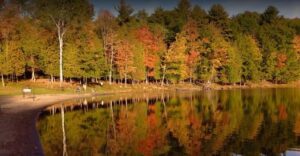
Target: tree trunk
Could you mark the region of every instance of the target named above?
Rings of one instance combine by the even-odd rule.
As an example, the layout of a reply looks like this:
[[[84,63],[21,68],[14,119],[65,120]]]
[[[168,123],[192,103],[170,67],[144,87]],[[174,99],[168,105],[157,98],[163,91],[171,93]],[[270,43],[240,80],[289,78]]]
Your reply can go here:
[[[192,73],[192,69],[190,72],[190,78],[189,81],[191,85],[192,83],[192,78],[193,74]]]
[[[31,80],[34,82],[36,81],[35,72],[35,67],[34,69],[35,64],[34,57],[32,56],[30,57],[32,64],[32,68],[31,66],[32,74]]]
[[[111,86],[112,82],[112,73],[113,63],[114,51],[114,47],[112,42],[112,47],[110,61],[110,65],[109,78],[109,83]]]
[[[2,74],[1,73],[2,86],[5,87],[4,75]]]
[[[60,79],[60,87],[62,87],[63,81],[63,42],[64,44],[63,40],[64,32],[62,30],[62,26],[58,25],[57,28],[58,32],[56,33],[58,33],[59,47],[59,63]]]
[[[54,79],[52,73],[50,76],[50,81],[52,85],[54,81]]]
[[[34,67],[31,68],[32,72],[32,75],[31,80],[34,82],[36,82],[35,71]]]
[[[126,114],[126,118],[128,118],[128,100],[126,96],[125,101],[125,106]]]
[[[125,88],[127,85],[127,72],[125,75],[125,83],[124,81],[125,84]]]
[[[148,70],[146,66],[146,84],[150,83],[149,82],[148,77]]]
[[[164,85],[165,75],[166,66],[164,64],[163,69],[163,74],[161,84],[162,87]]]

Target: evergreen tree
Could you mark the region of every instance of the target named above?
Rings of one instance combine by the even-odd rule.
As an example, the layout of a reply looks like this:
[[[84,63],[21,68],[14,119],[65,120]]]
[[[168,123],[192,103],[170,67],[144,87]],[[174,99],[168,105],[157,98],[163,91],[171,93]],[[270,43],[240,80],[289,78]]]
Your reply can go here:
[[[233,17],[232,22],[233,20],[232,25],[233,25],[232,28],[236,34],[245,33],[249,35],[257,35],[259,28],[260,19],[260,15],[258,13],[254,12],[251,12],[247,11],[241,14],[236,15],[238,16]]]
[[[191,18],[196,21],[198,26],[200,26],[207,25],[208,23],[208,16],[205,10],[200,7],[199,5],[195,5],[191,11]]]
[[[148,16],[148,14],[145,9],[141,10],[140,10],[134,15],[136,20],[139,22],[147,22],[149,14]]]
[[[269,6],[264,12],[261,16],[262,23],[266,23],[270,24],[274,22],[279,18],[278,16],[279,12],[277,8],[273,6]]]
[[[159,7],[155,9],[153,14],[150,15],[149,20],[148,18],[149,23],[154,23],[159,24],[163,26],[166,26],[167,24],[166,17],[167,19],[166,15],[167,17],[166,11],[161,7]]]
[[[178,23],[179,27],[181,27],[185,24],[190,16],[191,12],[191,5],[189,1],[190,0],[180,0],[176,8],[175,9],[175,10],[177,14],[177,25]]]
[[[217,27],[222,30],[222,33],[225,38],[226,36],[226,39],[230,39],[232,37],[232,33],[229,26],[230,23],[229,19],[228,14],[222,5],[218,4],[216,4],[212,6],[208,12],[209,14],[209,22],[213,24]]]
[[[121,25],[125,24],[129,22],[131,18],[131,14],[132,14],[134,10],[133,9],[130,5],[127,4],[125,0],[120,0],[119,3],[119,4],[116,8],[116,9],[118,13],[118,20],[120,25]]]

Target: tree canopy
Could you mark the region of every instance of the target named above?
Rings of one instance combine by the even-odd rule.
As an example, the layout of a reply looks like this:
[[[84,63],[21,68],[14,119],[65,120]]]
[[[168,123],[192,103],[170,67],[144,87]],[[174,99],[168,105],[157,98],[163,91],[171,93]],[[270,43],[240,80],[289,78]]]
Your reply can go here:
[[[269,81],[275,83],[285,83],[299,79],[300,73],[300,52],[299,48],[300,24],[299,19],[290,19],[280,15],[279,10],[273,6],[267,7],[263,13],[246,11],[231,17],[222,5],[216,3],[207,11],[198,5],[194,5],[188,0],[180,0],[177,6],[172,9],[158,7],[150,14],[144,10],[135,10],[125,0],[121,0],[116,7],[117,16],[106,9],[96,14],[90,1],[86,0],[27,0],[25,1],[1,1],[0,8],[0,72],[3,84],[7,80],[15,81],[22,78],[30,78],[34,81],[40,77],[47,77],[52,81],[59,77],[62,81],[73,80],[89,82],[101,79],[111,82],[136,83],[179,83],[183,82],[198,83],[213,82],[223,84],[242,84],[250,82]]]

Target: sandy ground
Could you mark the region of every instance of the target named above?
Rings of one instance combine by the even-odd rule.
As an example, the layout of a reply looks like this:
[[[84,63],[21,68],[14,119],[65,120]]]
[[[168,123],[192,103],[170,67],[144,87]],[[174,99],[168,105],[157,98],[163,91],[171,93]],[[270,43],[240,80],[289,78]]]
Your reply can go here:
[[[58,102],[76,98],[87,97],[91,95],[86,94],[84,95],[37,95],[34,101],[32,98],[23,98],[22,96],[6,97],[0,97],[0,155],[11,155],[15,156],[30,155],[43,155],[43,151],[40,143],[38,134],[36,128],[35,123],[39,113],[45,107]]]

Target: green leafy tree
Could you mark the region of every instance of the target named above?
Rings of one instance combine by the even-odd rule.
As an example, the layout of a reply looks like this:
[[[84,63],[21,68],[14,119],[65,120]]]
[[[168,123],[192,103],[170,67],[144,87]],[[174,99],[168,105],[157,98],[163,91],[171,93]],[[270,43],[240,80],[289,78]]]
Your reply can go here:
[[[18,5],[16,3],[12,2],[7,2],[5,3],[4,3],[3,7],[0,13],[0,19],[1,23],[0,26],[1,48],[1,61],[3,61],[1,66],[4,67],[0,70],[1,72],[1,76],[3,79],[3,75],[7,75],[5,76],[11,75],[11,79],[17,78],[22,75],[25,71],[25,57],[23,52],[21,49],[20,44],[20,40],[19,27],[21,19],[19,15]],[[2,80],[3,85],[4,84],[4,80]]]
[[[32,72],[31,80],[35,82],[36,78],[35,70],[38,69],[40,69],[40,56],[42,43],[40,31],[41,31],[39,27],[38,26],[37,21],[32,20],[28,19],[23,19],[23,20],[20,27],[20,31],[21,47],[23,51],[27,61],[26,60],[27,67],[31,68],[31,74]]]
[[[236,39],[235,44],[234,42],[235,45],[238,49],[238,53],[242,54],[241,55],[242,61],[242,71],[241,75],[243,79],[243,81],[252,81],[256,82],[260,80],[261,80],[262,76],[261,72],[262,54],[260,49],[259,49],[257,41],[252,37],[251,36],[243,35],[239,35]]]
[[[207,34],[205,38],[203,38],[203,43],[204,49],[201,55],[202,59],[201,60],[199,69],[198,73],[201,78],[205,81],[220,82],[226,82],[227,80],[225,67],[228,61],[229,55],[228,57],[228,52],[231,47],[230,43],[226,41],[222,34],[220,30],[213,25],[208,25],[210,26],[206,28],[208,33]]]
[[[185,37],[181,34],[178,34],[176,38],[176,40],[170,47],[165,55],[166,74],[166,78],[172,82],[173,83],[177,83],[181,81],[186,79],[188,75],[186,72],[187,72],[187,68],[185,63],[186,55],[186,49],[187,51],[186,42],[187,42]]]
[[[42,69],[44,73],[50,76],[50,81],[52,84],[55,80],[55,77],[59,76],[59,55],[57,55],[57,48],[56,37],[53,31],[45,30],[42,33],[43,38],[42,43],[43,43],[42,50],[40,54],[41,59],[42,63],[41,62]]]
[[[34,16],[44,22],[43,25],[49,27],[56,28],[58,43],[59,43],[59,62],[60,80],[60,84],[62,87],[63,77],[63,55],[64,41],[64,37],[69,27],[81,25],[92,17],[93,13],[92,7],[88,0],[75,0],[71,1],[65,0],[34,0],[34,7],[33,12]]]
[[[82,30],[80,34],[78,34],[78,41],[77,43],[75,42],[78,47],[79,57],[80,75],[86,79],[85,82],[87,83],[87,78],[92,78],[97,79],[101,77],[105,77],[105,76],[107,72],[107,67],[105,63],[105,59],[103,51],[103,47],[102,42],[98,37],[95,30],[95,26],[93,22],[92,21],[85,23],[87,24],[82,27]]]
[[[259,30],[260,24],[259,26],[260,21],[260,17],[261,18],[259,14],[255,12],[251,12],[247,11],[246,12],[239,14],[236,16],[232,18],[232,22],[231,27],[234,33],[240,35],[240,33],[245,33],[249,35],[257,35],[257,34]]]
[[[226,65],[226,70],[227,82],[225,79],[225,83],[226,82],[233,84],[238,83],[236,82],[241,82],[242,67],[242,63],[241,52],[240,54],[236,46],[232,46],[228,51],[228,63]],[[224,80],[222,81],[224,82]]]
[[[280,55],[284,55],[287,57],[286,62],[296,62],[292,61],[296,55],[293,50],[292,42],[294,38],[294,31],[290,28],[285,20],[278,16],[279,13],[276,8],[272,7],[268,7],[262,16],[262,24],[258,35],[258,39],[262,50],[263,58],[262,68],[264,75],[264,79],[269,80],[275,82],[283,82],[281,75],[287,74],[290,71],[286,69],[289,68],[294,68],[293,65],[297,65],[295,63],[291,63],[289,67],[285,66],[286,68],[280,68],[276,67],[277,65],[278,58]]]
[[[114,16],[108,11],[102,11],[98,16],[96,22],[96,26],[98,31],[99,37],[100,35],[103,42],[103,46],[104,52],[106,59],[106,64],[109,65],[109,74],[108,72],[109,83],[111,86],[112,82],[112,77],[114,68],[115,52],[116,37],[118,26],[117,27],[117,22]]]

